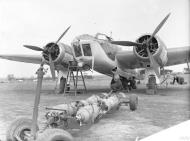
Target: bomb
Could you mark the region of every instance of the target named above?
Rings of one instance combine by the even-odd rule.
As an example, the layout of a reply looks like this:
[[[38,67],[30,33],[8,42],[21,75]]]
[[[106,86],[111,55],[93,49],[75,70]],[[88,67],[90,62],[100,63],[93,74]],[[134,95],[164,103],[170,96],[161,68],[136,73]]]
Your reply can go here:
[[[68,115],[71,116],[72,115],[76,115],[78,108],[78,103],[76,102],[72,102],[69,104],[63,104],[55,106],[51,108],[49,108],[50,110],[49,114],[50,113],[54,113],[52,112],[56,113],[54,112],[58,113],[62,113],[64,112]]]
[[[80,108],[77,112],[76,117],[79,122],[80,120],[80,123],[87,123],[94,122],[94,119],[100,114],[101,110],[97,103],[88,105],[85,106]]]
[[[90,104],[98,103],[101,99],[100,97],[96,95],[92,95],[92,96],[85,100]]]
[[[114,108],[115,108],[119,105],[119,101],[120,102],[118,97],[115,95],[111,95],[111,96],[105,99],[100,100],[103,101],[101,102],[105,104],[105,110],[104,108],[105,111],[109,111]]]

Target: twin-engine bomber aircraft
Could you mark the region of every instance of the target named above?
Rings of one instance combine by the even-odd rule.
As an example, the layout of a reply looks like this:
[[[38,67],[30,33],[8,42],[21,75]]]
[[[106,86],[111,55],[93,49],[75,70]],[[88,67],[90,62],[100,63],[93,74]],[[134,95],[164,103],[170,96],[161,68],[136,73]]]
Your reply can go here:
[[[49,43],[42,48],[35,46],[28,45],[24,45],[24,47],[29,48],[36,51],[41,51],[43,54],[38,56],[34,55],[0,55],[0,58],[16,61],[29,63],[40,64],[46,64],[50,66],[51,73],[53,78],[55,78],[55,70],[59,71],[58,72],[58,81],[62,78],[66,78],[68,71],[68,65],[70,61],[77,61],[79,65],[83,67],[85,70],[91,68],[96,71],[105,75],[112,76],[112,69],[116,67],[121,76],[127,77],[135,75],[136,69],[145,69],[147,73],[146,74],[147,76],[153,74],[159,77],[160,75],[160,69],[164,67],[164,66],[168,66],[185,63],[189,60],[190,52],[189,46],[185,47],[173,48],[166,48],[166,46],[158,36],[156,35],[168,18],[170,14],[168,14],[161,22],[157,27],[152,34],[146,34],[139,37],[136,42],[126,41],[115,41],[110,37],[109,37],[104,34],[98,33],[94,36],[84,34],[76,37],[71,44],[71,46],[59,42],[64,35],[66,34],[70,27],[67,28],[65,32],[61,35],[57,41]],[[133,51],[125,51],[116,45],[129,46],[133,46]],[[103,40],[100,36],[106,37]]]

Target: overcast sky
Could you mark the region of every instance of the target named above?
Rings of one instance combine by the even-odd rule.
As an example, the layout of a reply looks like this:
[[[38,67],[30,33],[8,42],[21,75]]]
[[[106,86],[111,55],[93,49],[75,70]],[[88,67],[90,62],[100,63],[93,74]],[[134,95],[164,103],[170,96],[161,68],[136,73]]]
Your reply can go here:
[[[66,28],[70,25],[72,26],[68,33],[61,41],[69,45],[75,36],[86,33],[94,35],[98,32],[107,33],[109,36],[112,31],[112,37],[116,40],[129,40],[134,41],[141,35],[147,33],[151,33],[163,18],[171,11],[171,15],[166,23],[158,34],[165,43],[168,48],[184,46],[190,45],[189,36],[189,0],[0,0],[0,54],[37,54],[39,53],[25,48],[21,45],[26,44],[37,45],[41,47],[51,41],[55,41]],[[13,74],[18,77],[25,76],[32,76],[39,66],[37,65],[9,61],[0,59],[0,77],[8,76],[6,74]],[[183,65],[176,67],[172,67],[172,69],[181,70],[187,66]]]

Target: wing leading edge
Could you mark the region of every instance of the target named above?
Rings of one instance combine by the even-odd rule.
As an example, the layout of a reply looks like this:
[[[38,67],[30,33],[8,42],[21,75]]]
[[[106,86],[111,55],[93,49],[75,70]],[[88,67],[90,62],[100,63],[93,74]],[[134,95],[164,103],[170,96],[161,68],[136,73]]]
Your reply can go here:
[[[142,59],[137,58],[133,51],[120,51],[116,56],[116,61],[119,67],[123,69],[128,69],[143,68],[143,66],[141,60]],[[168,48],[167,51],[168,60],[165,66],[169,66],[181,64],[186,63],[188,58],[190,62],[190,46],[185,46],[187,47]]]
[[[186,46],[188,47],[184,47],[172,48],[167,49],[168,60],[166,66],[168,66],[180,64],[187,63],[187,59],[190,59],[190,46]]]
[[[23,62],[27,63],[40,64],[42,61],[42,59],[41,55],[0,55],[0,58],[14,61]]]

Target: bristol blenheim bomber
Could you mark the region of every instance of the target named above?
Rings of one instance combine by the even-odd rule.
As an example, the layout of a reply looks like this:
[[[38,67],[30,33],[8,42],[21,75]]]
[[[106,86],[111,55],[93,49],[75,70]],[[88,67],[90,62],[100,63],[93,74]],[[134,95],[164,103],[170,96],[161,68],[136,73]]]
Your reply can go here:
[[[39,56],[35,55],[0,55],[0,58],[16,61],[30,63],[39,64],[43,63],[49,65],[53,78],[55,78],[55,71],[59,72],[58,73],[58,80],[63,79],[65,83],[67,75],[69,62],[74,61],[81,67],[85,70],[92,69],[100,73],[110,76],[112,76],[112,69],[117,67],[119,74],[124,77],[127,78],[134,76],[137,69],[145,69],[147,73],[146,74],[147,77],[153,74],[156,78],[156,82],[159,83],[160,74],[160,70],[164,68],[165,66],[169,66],[178,64],[187,63],[190,55],[190,51],[189,46],[185,47],[171,48],[167,48],[161,38],[156,35],[162,27],[170,15],[169,13],[161,22],[156,28],[152,34],[145,34],[137,38],[136,42],[126,41],[115,41],[110,37],[104,34],[98,33],[94,36],[89,35],[85,34],[75,37],[73,41],[70,46],[60,42],[61,38],[66,34],[70,27],[68,27],[64,33],[60,36],[56,42],[51,42],[46,45],[42,48],[37,46],[29,45],[24,45],[24,47],[37,51],[41,51],[43,53]],[[133,50],[129,51],[123,50],[117,45],[128,46],[133,46]],[[58,83],[61,85],[66,85],[62,83]],[[104,39],[100,38],[102,35]],[[64,88],[60,86],[60,88]]]

